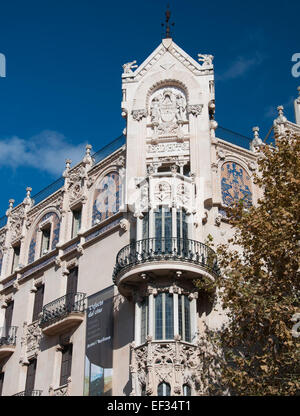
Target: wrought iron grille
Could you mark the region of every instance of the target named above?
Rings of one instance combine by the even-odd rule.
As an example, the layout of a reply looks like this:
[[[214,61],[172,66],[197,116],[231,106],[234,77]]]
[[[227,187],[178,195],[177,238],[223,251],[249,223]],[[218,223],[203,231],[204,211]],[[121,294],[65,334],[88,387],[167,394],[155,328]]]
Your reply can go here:
[[[42,392],[42,390],[32,390],[30,391],[23,391],[13,395],[14,396],[41,396]]]
[[[113,275],[114,280],[120,271],[128,267],[145,262],[161,260],[173,260],[184,261],[200,265],[215,275],[219,275],[219,270],[216,253],[211,248],[204,244],[195,240],[176,238],[150,238],[136,241],[122,248],[118,253],[116,259],[116,263]]]
[[[10,326],[12,327],[4,327],[0,328],[0,346],[7,345],[16,345],[16,335],[18,327],[14,326]]]
[[[57,320],[61,319],[66,316],[72,312],[84,312],[86,293],[69,293],[51,302],[44,306],[42,310],[42,314],[40,323],[42,326],[49,325]]]

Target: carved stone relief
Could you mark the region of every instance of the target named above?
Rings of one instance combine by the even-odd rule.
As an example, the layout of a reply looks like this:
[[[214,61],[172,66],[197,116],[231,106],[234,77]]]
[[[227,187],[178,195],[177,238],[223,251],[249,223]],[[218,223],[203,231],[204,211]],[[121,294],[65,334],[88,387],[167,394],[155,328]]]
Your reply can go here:
[[[180,127],[187,119],[187,105],[185,95],[182,90],[173,86],[158,89],[152,96],[149,105],[149,114],[153,129],[153,136],[178,135],[180,132]]]
[[[156,395],[158,385],[162,382],[170,383],[171,391],[171,395],[182,395],[183,384],[189,384],[196,395],[202,393],[202,389],[198,387],[196,392],[196,374],[201,372],[202,366],[200,350],[198,345],[193,345],[180,342],[179,335],[173,342],[164,342],[152,341],[152,337],[147,337],[147,342],[141,346],[137,347],[133,344],[132,347],[132,359],[130,369],[134,388],[131,395],[138,395],[136,387],[144,385],[148,395]]]

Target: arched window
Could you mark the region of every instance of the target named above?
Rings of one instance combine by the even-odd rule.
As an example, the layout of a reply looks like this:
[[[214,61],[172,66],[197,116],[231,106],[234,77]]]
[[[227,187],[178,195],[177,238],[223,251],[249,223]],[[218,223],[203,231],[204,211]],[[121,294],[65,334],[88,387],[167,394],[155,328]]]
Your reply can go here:
[[[28,258],[28,264],[32,263],[37,258],[42,256],[48,252],[55,249],[59,239],[60,225],[60,218],[56,212],[48,212],[40,219],[33,230],[33,231],[29,247]]]
[[[159,396],[170,396],[171,388],[170,389],[170,384],[163,382],[158,385],[157,394]]]
[[[184,384],[183,387],[183,396],[191,396],[191,389],[189,385],[188,384]]]

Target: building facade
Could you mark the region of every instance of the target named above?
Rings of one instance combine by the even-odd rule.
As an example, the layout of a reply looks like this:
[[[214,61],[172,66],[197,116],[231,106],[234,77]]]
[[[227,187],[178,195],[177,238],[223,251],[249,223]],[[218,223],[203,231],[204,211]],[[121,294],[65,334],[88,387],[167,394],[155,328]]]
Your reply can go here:
[[[123,135],[96,154],[91,155],[91,146],[87,145],[82,161],[73,167],[68,159],[62,178],[40,194],[31,197],[31,189],[27,188],[24,201],[15,207],[12,199],[0,229],[0,394],[5,395],[202,395],[206,392],[199,376],[204,365],[199,340],[204,324],[211,328],[218,328],[225,318],[220,306],[210,307],[205,295],[200,297],[194,283],[195,278],[210,283],[219,273],[216,254],[205,242],[210,234],[216,243],[225,242],[233,234],[224,214],[224,207],[241,198],[248,204],[255,204],[262,193],[252,182],[262,142],[257,127],[253,128],[254,136],[248,149],[232,141],[231,132],[218,127],[215,116],[213,55],[199,54],[197,61],[190,57],[170,38],[166,38],[139,67],[135,61],[123,65],[121,109],[126,125]],[[300,132],[300,98],[295,100],[296,123],[289,122],[284,116],[282,107],[278,107],[279,114],[273,125],[274,134],[281,135],[289,128]]]

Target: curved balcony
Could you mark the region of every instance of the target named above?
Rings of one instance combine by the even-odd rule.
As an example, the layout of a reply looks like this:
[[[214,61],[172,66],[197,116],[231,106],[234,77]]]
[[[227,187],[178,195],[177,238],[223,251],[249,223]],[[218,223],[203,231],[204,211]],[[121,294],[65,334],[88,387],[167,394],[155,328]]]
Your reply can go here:
[[[0,328],[0,358],[1,360],[6,357],[10,356],[15,350],[16,346],[16,339],[17,327],[13,326],[11,327],[5,328],[7,327]]]
[[[219,274],[219,270],[216,253],[208,246],[200,242],[194,240],[177,238],[151,238],[136,241],[122,248],[118,253],[116,257],[116,263],[113,274],[113,281],[122,290],[122,286],[126,283],[132,283],[140,279],[141,273],[151,272],[155,271],[162,274],[169,270],[181,270],[185,272],[185,275],[192,279],[199,278],[199,274],[208,276],[212,281]]]
[[[40,325],[43,331],[47,335],[55,335],[60,334],[71,328],[79,325],[82,321],[84,317],[85,303],[85,293],[69,293],[49,303],[43,307],[41,316]]]

